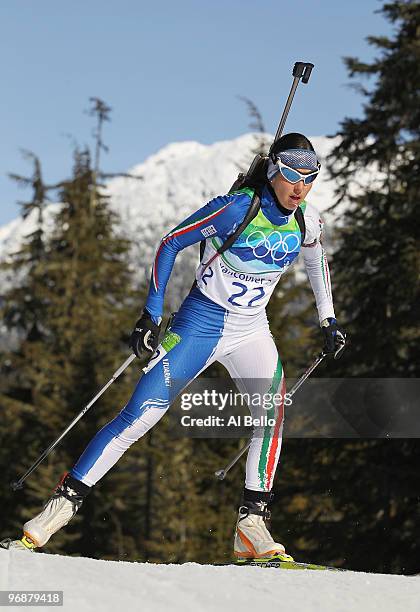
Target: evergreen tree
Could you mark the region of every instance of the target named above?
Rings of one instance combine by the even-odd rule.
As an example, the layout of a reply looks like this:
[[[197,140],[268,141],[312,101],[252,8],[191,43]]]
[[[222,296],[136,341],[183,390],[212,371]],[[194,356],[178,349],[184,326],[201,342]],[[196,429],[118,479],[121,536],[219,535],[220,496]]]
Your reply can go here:
[[[43,294],[46,281],[46,267],[47,251],[43,226],[43,217],[47,188],[43,180],[40,160],[33,153],[25,151],[24,156],[33,162],[34,169],[32,176],[10,175],[21,186],[32,188],[32,199],[28,202],[21,202],[22,217],[32,216],[35,229],[25,239],[21,249],[2,264],[2,272],[9,281],[9,286],[3,293],[1,302],[2,328],[2,343],[0,389],[0,403],[2,411],[2,419],[0,425],[0,460],[3,476],[1,483],[5,526],[12,525],[15,529],[20,528],[19,519],[28,499],[26,494],[13,495],[8,484],[15,479],[16,474],[26,470],[27,452],[31,457],[30,440],[33,430],[37,428],[37,403],[47,398],[36,381],[38,376],[36,358],[45,335],[43,324],[47,307]]]
[[[9,332],[18,332],[18,343],[2,353],[0,395],[3,416],[0,433],[5,442],[1,449],[3,504],[5,512],[4,529],[19,532],[24,521],[38,513],[44,500],[48,498],[60,474],[70,468],[93,434],[112,417],[128,398],[138,376],[138,368],[132,367],[105,395],[28,480],[24,489],[16,494],[11,494],[8,483],[27,468],[63,429],[106,381],[128,354],[127,334],[142,296],[141,292],[133,293],[128,258],[129,243],[117,234],[116,215],[111,212],[98,184],[98,172],[92,170],[89,151],[76,150],[72,177],[61,184],[60,196],[61,204],[57,206],[52,234],[45,235],[42,219],[46,188],[42,181],[39,160],[34,156],[35,171],[30,183],[34,186],[33,203],[23,205],[23,214],[38,214],[38,227],[18,254],[12,257],[9,266],[17,279],[24,278],[3,295],[2,316]],[[65,550],[106,556],[126,545],[136,549],[131,537],[117,528],[128,519],[124,501],[133,482],[116,471],[101,493],[95,491],[88,499],[85,509],[70,530],[63,530],[47,548],[53,551]],[[116,526],[116,538],[103,537],[98,543],[93,540],[93,533],[99,538],[111,525]],[[14,177],[27,184],[29,179]]]
[[[385,4],[381,12],[398,28],[393,38],[370,36],[369,40],[381,53],[370,65],[352,57],[345,60],[351,77],[375,77],[373,89],[357,86],[365,98],[364,115],[361,119],[345,118],[337,135],[341,138],[331,155],[331,175],[337,181],[339,201],[346,197],[349,204],[340,219],[339,243],[333,259],[336,302],[351,339],[351,348],[341,363],[347,374],[376,377],[395,377],[418,376],[420,371],[420,328],[419,321],[420,283],[420,258],[419,254],[420,226],[417,215],[420,184],[420,98],[418,84],[420,76],[420,52],[418,41],[420,22],[420,6],[417,2],[403,0]]]
[[[8,292],[8,305],[3,312],[4,322],[7,327],[13,327],[17,333],[23,333],[34,337],[40,334],[38,319],[42,318],[39,311],[43,308],[41,295],[44,282],[45,264],[47,256],[45,247],[44,214],[48,191],[55,188],[55,186],[47,186],[43,179],[41,163],[38,157],[30,151],[23,151],[23,157],[33,163],[33,172],[30,177],[14,174],[8,174],[21,187],[30,187],[32,191],[32,199],[27,202],[20,202],[22,219],[32,216],[34,230],[25,237],[22,248],[11,258],[3,263],[1,267],[3,272],[11,282],[11,287]],[[30,289],[27,283],[32,283]]]
[[[91,190],[96,188],[88,151],[76,151],[73,178],[64,184],[60,198],[64,204],[57,218],[56,231],[51,238],[51,251],[55,254],[49,268],[51,292],[48,321],[53,341],[50,352],[56,353],[60,365],[58,376],[62,379],[60,389],[62,402],[67,408],[84,406],[127,355],[128,350],[124,340],[132,323],[134,297],[130,288],[131,279],[128,270],[128,243],[115,233],[115,215],[109,210],[106,198],[98,192],[92,197]],[[120,486],[112,487],[113,479],[120,480],[118,472],[113,472],[107,479],[103,488],[95,489],[89,497],[79,520],[83,524],[77,527],[77,551],[81,552],[79,544],[84,545],[86,554],[92,554],[92,535],[98,538],[110,526],[102,518],[107,509],[108,520],[118,525],[118,498],[123,499],[131,483],[126,478]],[[68,465],[72,465],[96,431],[114,416],[131,392],[130,386],[123,389],[117,383],[109,389],[96,408],[81,423],[77,430],[68,441],[71,459]],[[98,554],[104,554],[109,547],[110,539],[105,537],[93,549]],[[134,369],[126,375],[133,385]],[[54,542],[54,547],[60,544],[59,536]]]

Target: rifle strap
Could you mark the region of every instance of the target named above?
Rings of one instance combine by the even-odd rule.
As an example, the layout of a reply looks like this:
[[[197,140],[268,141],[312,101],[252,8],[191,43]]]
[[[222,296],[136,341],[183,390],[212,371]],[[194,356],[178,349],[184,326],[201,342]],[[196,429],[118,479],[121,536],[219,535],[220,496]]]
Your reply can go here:
[[[299,205],[295,212],[295,218],[298,224],[301,234],[301,245],[303,245],[305,240],[306,232],[306,226],[304,218],[304,214],[300,205]]]
[[[217,250],[215,253],[204,266],[202,271],[204,272],[207,268],[217,257],[230,248],[230,247],[258,213],[261,203],[261,197],[256,188],[255,190],[249,208],[243,220],[236,229]],[[200,258],[202,259],[204,253],[205,241],[202,241],[200,245]]]
[[[203,271],[220,255],[228,249],[245,229],[258,213],[261,205],[261,197],[258,189],[255,189],[249,208],[243,220],[237,228],[217,250],[216,252],[204,266]],[[295,218],[298,224],[301,234],[301,244],[304,243],[306,232],[306,228],[303,211],[299,205],[295,212]],[[200,258],[203,258],[205,246],[205,241],[202,241],[200,245]]]

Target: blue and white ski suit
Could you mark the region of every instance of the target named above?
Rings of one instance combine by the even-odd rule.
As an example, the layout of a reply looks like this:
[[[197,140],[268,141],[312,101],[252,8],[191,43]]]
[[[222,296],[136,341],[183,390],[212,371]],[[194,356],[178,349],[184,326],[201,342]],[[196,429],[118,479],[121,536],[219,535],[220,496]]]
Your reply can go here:
[[[317,209],[307,203],[301,204],[306,225],[305,244],[301,246],[301,233],[294,214],[285,215],[281,213],[269,191],[266,187],[262,194],[260,211],[229,249],[205,266],[215,256],[217,248],[233,233],[245,216],[253,194],[248,189],[216,198],[198,210],[165,236],[161,241],[154,261],[146,307],[156,321],[162,316],[165,290],[177,253],[192,244],[205,240],[205,251],[196,273],[196,284],[182,304],[168,332],[150,361],[131,398],[120,414],[97,433],[71,471],[73,476],[90,486],[94,485],[119,459],[129,447],[160,420],[178,393],[213,362],[218,361],[226,367],[241,393],[284,396],[285,390],[284,372],[268,324],[265,307],[280,277],[296,259],[302,247],[304,262],[315,297],[320,321],[334,315],[328,263],[320,240],[322,225]],[[281,448],[284,406],[282,402],[275,402],[269,412],[270,424],[254,433],[247,459],[245,487],[258,491],[271,491]],[[261,406],[250,406],[252,417],[261,418]]]

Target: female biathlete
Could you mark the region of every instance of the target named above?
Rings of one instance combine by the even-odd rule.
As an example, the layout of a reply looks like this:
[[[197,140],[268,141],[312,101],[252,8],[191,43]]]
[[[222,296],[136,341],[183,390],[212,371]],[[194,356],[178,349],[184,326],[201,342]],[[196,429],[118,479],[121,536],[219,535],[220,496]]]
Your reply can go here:
[[[49,538],[72,518],[91,489],[121,457],[126,450],[161,419],[178,393],[213,362],[218,361],[225,366],[241,392],[283,398],[285,391],[284,371],[266,318],[266,306],[280,277],[296,259],[301,249],[315,299],[325,343],[323,352],[334,353],[344,345],[345,335],[338,327],[334,313],[328,264],[321,240],[322,224],[317,210],[305,200],[321,168],[311,142],[304,135],[293,133],[284,136],[274,145],[268,165],[266,182],[261,193],[261,206],[258,213],[227,251],[217,257],[216,251],[236,229],[248,211],[253,193],[247,189],[217,197],[191,215],[161,240],[153,265],[147,302],[131,336],[130,345],[137,356],[143,351],[151,351],[153,355],[130,400],[118,415],[97,433],[71,470],[63,476],[54,494],[36,517],[24,524],[22,540],[8,541],[8,547],[29,550],[45,545]],[[255,428],[247,458],[245,486],[234,537],[234,553],[237,558],[271,557],[276,554],[285,554],[284,546],[273,539],[266,526],[272,487],[281,448],[283,419],[283,401],[275,401],[270,408],[270,425]],[[165,290],[177,252],[204,239],[205,248],[192,289],[182,304],[162,342],[158,345]],[[306,227],[304,240],[294,213],[300,205]],[[250,406],[251,414],[260,416],[260,406]]]

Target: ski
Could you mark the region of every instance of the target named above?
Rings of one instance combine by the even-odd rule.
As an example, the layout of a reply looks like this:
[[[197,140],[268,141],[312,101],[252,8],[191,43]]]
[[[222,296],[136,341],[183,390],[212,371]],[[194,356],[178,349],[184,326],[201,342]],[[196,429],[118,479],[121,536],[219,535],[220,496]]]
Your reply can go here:
[[[329,566],[303,562],[290,561],[270,560],[262,560],[254,559],[247,563],[237,563],[234,565],[241,566],[251,566],[276,568],[290,570],[310,570],[333,571],[347,571],[346,569]]]
[[[286,570],[306,570],[329,571],[350,571],[343,568],[337,568],[332,566],[316,564],[304,562],[297,562],[289,555],[285,554],[283,555],[277,555],[267,558],[259,558],[239,559],[233,563],[226,562],[226,563],[215,564],[213,565],[247,567],[251,566],[256,567],[285,569]]]

